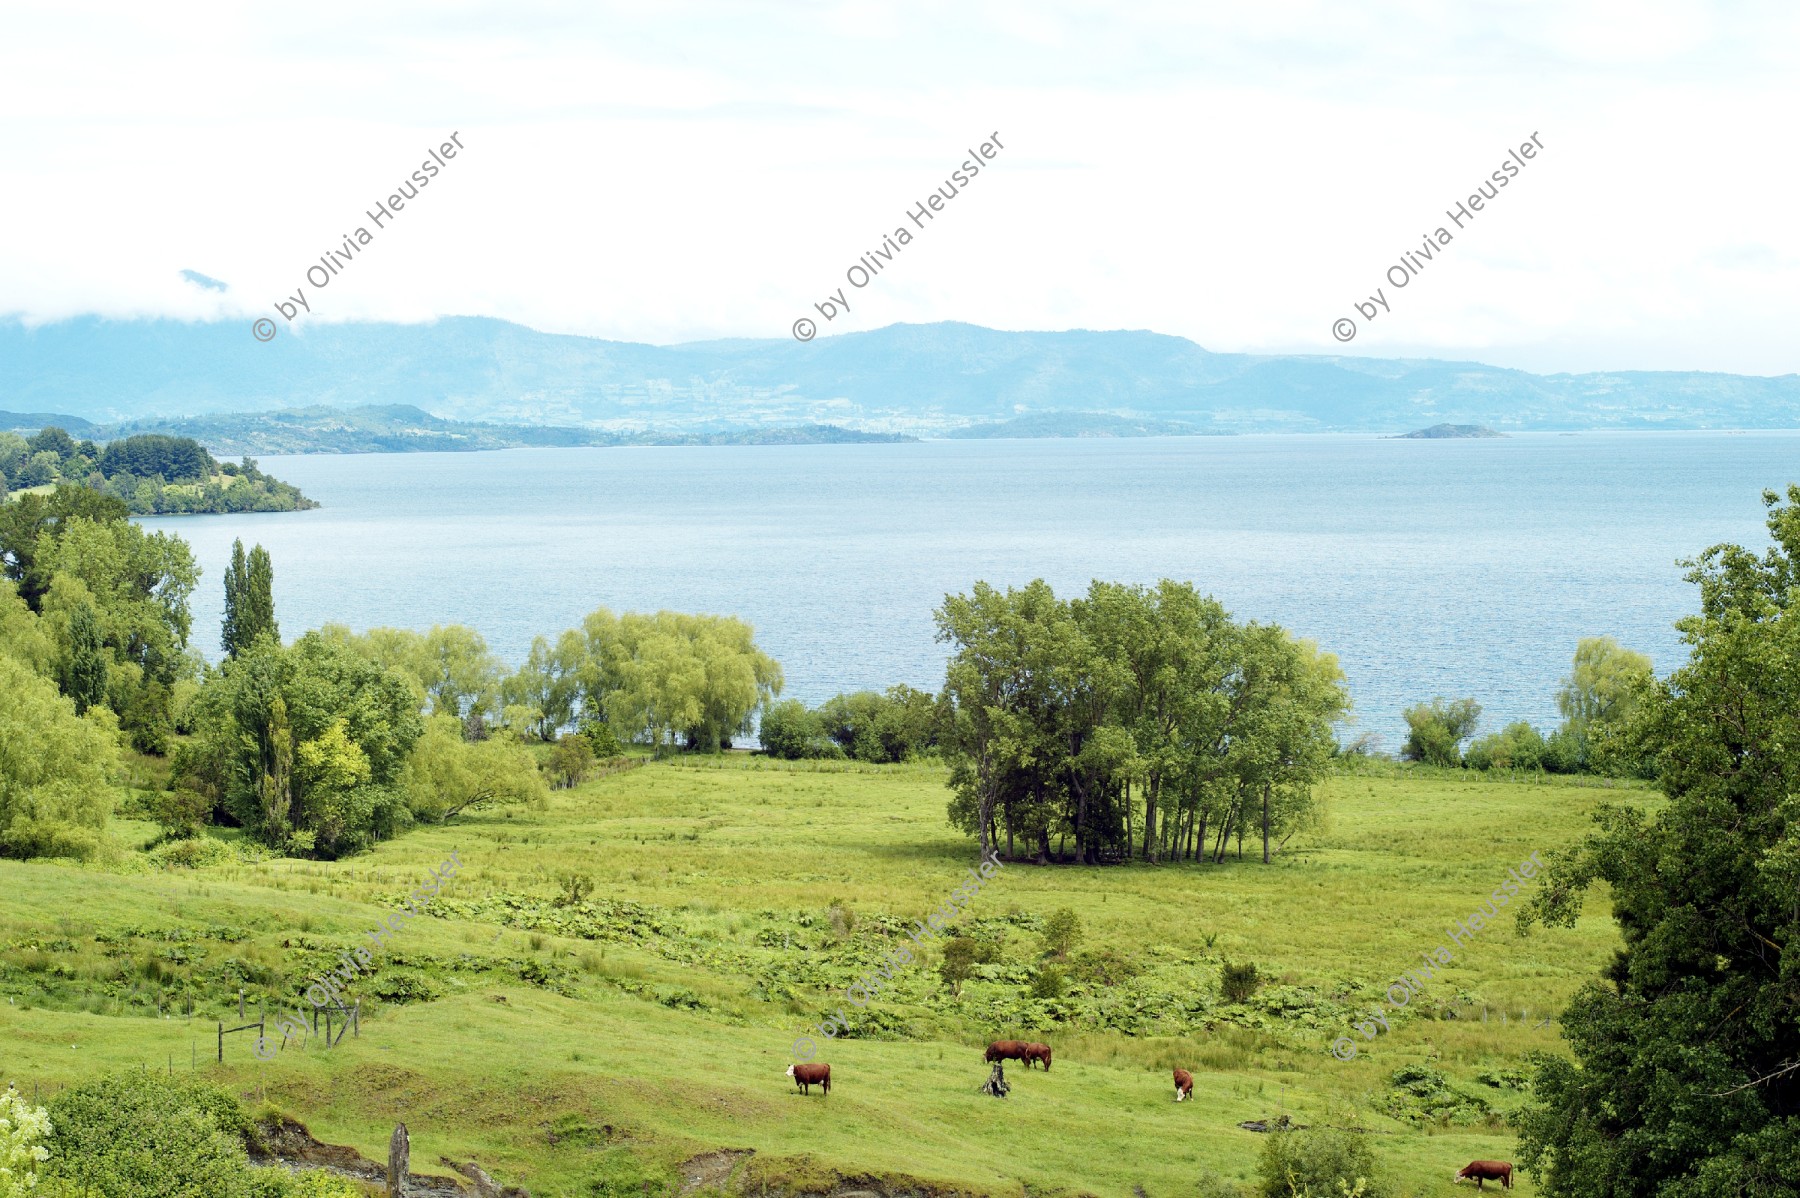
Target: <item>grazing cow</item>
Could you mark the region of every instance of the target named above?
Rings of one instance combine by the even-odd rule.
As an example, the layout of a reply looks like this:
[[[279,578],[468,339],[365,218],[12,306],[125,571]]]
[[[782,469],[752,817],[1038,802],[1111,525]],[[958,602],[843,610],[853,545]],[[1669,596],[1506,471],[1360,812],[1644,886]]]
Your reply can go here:
[[[1047,1073],[1051,1063],[1051,1048],[1046,1044],[1039,1042],[1030,1042],[1025,1045],[1024,1063],[1028,1070],[1034,1061],[1042,1064]]]
[[[1010,1059],[1026,1061],[1029,1046],[1027,1042],[1015,1040],[1004,1040],[991,1043],[985,1052],[985,1060],[990,1063]]]
[[[793,1077],[804,1093],[810,1093],[810,1084],[821,1084],[824,1095],[829,1093],[831,1086],[829,1064],[819,1064],[804,1063],[789,1066],[786,1072],[788,1076]]]
[[[1173,1071],[1173,1076],[1176,1092],[1175,1101],[1180,1102],[1186,1097],[1191,1097],[1193,1085],[1192,1075],[1187,1071],[1176,1067]]]
[[[1457,1172],[1452,1180],[1459,1184],[1470,1177],[1477,1180],[1479,1191],[1483,1188],[1484,1180],[1497,1180],[1508,1190],[1512,1185],[1512,1163],[1488,1160],[1475,1160]]]

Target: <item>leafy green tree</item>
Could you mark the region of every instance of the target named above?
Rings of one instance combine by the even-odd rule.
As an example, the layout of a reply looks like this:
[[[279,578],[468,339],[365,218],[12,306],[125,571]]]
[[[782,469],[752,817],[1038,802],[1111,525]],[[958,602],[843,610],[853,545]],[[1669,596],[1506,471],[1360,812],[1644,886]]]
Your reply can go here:
[[[23,857],[51,855],[86,857],[95,851],[112,805],[111,774],[117,769],[117,747],[108,728],[110,713],[99,707],[89,719],[77,715],[70,700],[58,693],[56,686],[7,654],[0,654],[0,855]]]
[[[280,636],[275,616],[272,592],[272,562],[268,553],[259,543],[246,556],[241,540],[235,540],[232,557],[224,581],[224,608],[222,646],[227,656],[234,658],[239,656],[260,638],[267,637],[279,642]]]
[[[160,434],[139,434],[109,442],[100,456],[99,466],[103,474],[110,476],[123,474],[146,478],[154,477],[171,482],[203,480],[218,472],[218,464],[197,440]]]
[[[1154,588],[1095,582],[1083,599],[1064,604],[1040,581],[1001,593],[981,582],[966,596],[950,596],[937,614],[940,638],[956,646],[947,669],[941,742],[951,767],[951,822],[981,838],[985,853],[998,829],[1036,841],[1040,860],[1049,861],[1051,832],[1073,836],[1080,859],[1090,864],[1132,853],[1134,811],[1141,808],[1143,856],[1198,856],[1205,846],[1208,819],[1218,817],[1217,856],[1233,831],[1239,839],[1259,808],[1266,861],[1277,846],[1272,840],[1312,817],[1312,788],[1328,768],[1336,745],[1331,730],[1349,706],[1336,660],[1275,626],[1235,625],[1220,605],[1168,579]]]
[[[501,681],[500,692],[505,705],[530,708],[538,712],[533,732],[537,739],[547,741],[554,739],[558,731],[573,722],[581,691],[581,676],[587,649],[585,639],[577,632],[567,631],[553,643],[543,635],[534,638],[526,661],[517,672]]]
[[[1480,704],[1471,698],[1448,701],[1440,696],[1430,701],[1409,706],[1403,713],[1410,732],[1401,754],[1405,759],[1443,766],[1461,765],[1461,742],[1473,736],[1481,711]]]
[[[1717,545],[1687,564],[1700,593],[1700,611],[1677,624],[1690,655],[1679,670],[1640,693],[1626,735],[1631,749],[1653,761],[1667,804],[1652,815],[1634,807],[1603,807],[1597,833],[1557,858],[1520,922],[1572,927],[1591,884],[1606,881],[1624,947],[1597,982],[1581,990],[1561,1020],[1574,1057],[1540,1060],[1531,1104],[1521,1118],[1521,1154],[1548,1198],[1610,1198],[1619,1193],[1670,1198],[1792,1194],[1800,1164],[1800,1029],[1794,988],[1800,962],[1800,622],[1800,485],[1785,494],[1765,493],[1774,547],[1761,556],[1736,545]]]
[[[557,740],[551,750],[546,769],[557,787],[567,789],[578,785],[586,780],[596,763],[594,754],[587,739],[575,733],[566,733]]]
[[[1610,748],[1625,728],[1641,697],[1652,687],[1655,678],[1649,657],[1622,647],[1611,637],[1584,638],[1578,643],[1570,675],[1564,679],[1557,695],[1559,709],[1565,720],[1563,730],[1574,744],[1580,768],[1605,768],[1632,773],[1634,763],[1607,756]]]
[[[417,691],[409,681],[330,637],[310,632],[287,648],[268,638],[260,638],[210,680],[190,706],[202,748],[183,763],[182,776],[201,793],[211,792],[228,814],[274,847],[340,855],[397,833],[409,815],[399,786],[402,770],[423,730]]]
[[[42,429],[27,440],[27,448],[31,454],[52,453],[60,463],[76,455],[77,447],[71,435],[60,427],[50,426]]]
[[[126,523],[129,513],[124,503],[81,486],[59,486],[49,494],[27,494],[0,506],[0,570],[18,585],[18,592],[32,610],[37,611],[44,592],[48,590],[55,565],[39,561],[41,551],[55,548],[71,521],[80,519],[103,525]]]
[[[589,711],[602,713],[624,736],[662,748],[678,745],[709,753],[729,746],[732,736],[749,734],[761,703],[779,694],[782,682],[780,666],[755,646],[751,626],[736,618],[667,612],[616,616],[602,608],[584,619],[585,658],[577,673],[579,691]]]
[[[842,756],[842,750],[822,732],[819,717],[796,698],[770,703],[764,708],[757,734],[764,753],[774,757],[792,760],[809,758]]]
[[[68,624],[68,643],[61,661],[58,680],[60,688],[74,703],[77,715],[85,714],[89,707],[104,701],[107,688],[109,660],[91,604],[83,602],[73,608]]]
[[[37,673],[47,677],[53,673],[60,653],[50,630],[18,594],[16,584],[0,578],[0,654],[9,655]]]
[[[529,751],[510,735],[500,734],[478,742],[464,741],[459,723],[448,716],[432,716],[407,761],[401,783],[413,816],[424,822],[442,823],[469,809],[487,805],[502,806],[524,804],[540,806],[548,799],[543,777]]]

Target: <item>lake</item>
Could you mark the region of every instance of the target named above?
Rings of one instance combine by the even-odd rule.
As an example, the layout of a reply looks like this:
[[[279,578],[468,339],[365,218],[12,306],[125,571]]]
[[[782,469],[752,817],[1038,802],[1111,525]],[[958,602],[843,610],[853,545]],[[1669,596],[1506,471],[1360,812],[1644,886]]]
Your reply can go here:
[[[1723,540],[1766,546],[1760,491],[1800,479],[1800,432],[1528,434],[1493,440],[1410,440],[1347,435],[929,442],[869,445],[586,448],[473,453],[267,457],[259,464],[325,505],[314,512],[144,519],[189,540],[205,573],[194,603],[196,645],[216,658],[224,571],[234,537],[263,544],[273,554],[278,621],[288,639],[330,620],[356,627],[469,623],[509,662],[522,660],[533,635],[558,633],[593,608],[725,612],[745,618],[786,673],[786,693],[814,703],[841,691],[904,683],[937,690],[945,658],[930,616],[947,592],[1045,578],[1064,596],[1099,578],[1127,581],[1190,580],[1241,618],[1278,622],[1338,654],[1348,677],[1360,731],[1376,732],[1389,752],[1404,741],[1403,705],[1439,694],[1480,700],[1483,732],[1522,717],[1546,727],[1558,721],[1553,693],[1581,636],[1611,634],[1667,671],[1682,659],[1672,623],[1696,604],[1676,560]]]

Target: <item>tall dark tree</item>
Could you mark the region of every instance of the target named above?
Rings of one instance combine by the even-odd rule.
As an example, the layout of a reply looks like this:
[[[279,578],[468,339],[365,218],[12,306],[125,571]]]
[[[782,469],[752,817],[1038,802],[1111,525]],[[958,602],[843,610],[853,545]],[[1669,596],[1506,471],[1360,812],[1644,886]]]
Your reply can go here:
[[[222,640],[222,648],[229,658],[237,658],[260,638],[265,636],[279,642],[279,630],[275,619],[272,592],[272,562],[266,550],[259,543],[246,557],[241,540],[234,540],[232,561],[226,570]]]
[[[67,655],[59,667],[59,684],[61,689],[74,703],[77,714],[85,714],[88,708],[105,701],[109,656],[93,607],[85,602],[76,606],[70,614],[68,634],[69,640]]]
[[[1606,808],[1597,816],[1601,831],[1555,861],[1548,882],[1520,920],[1569,927],[1590,884],[1607,881],[1625,947],[1597,982],[1580,992],[1563,1019],[1575,1060],[1544,1061],[1522,1127],[1522,1155],[1550,1198],[1702,1198],[1797,1194],[1800,1175],[1800,586],[1800,486],[1789,486],[1786,497],[1765,493],[1775,547],[1762,557],[1735,545],[1714,546],[1688,565],[1700,589],[1701,611],[1677,624],[1691,652],[1688,663],[1640,697],[1628,731],[1635,749],[1653,759],[1668,805],[1653,819],[1634,809]]]

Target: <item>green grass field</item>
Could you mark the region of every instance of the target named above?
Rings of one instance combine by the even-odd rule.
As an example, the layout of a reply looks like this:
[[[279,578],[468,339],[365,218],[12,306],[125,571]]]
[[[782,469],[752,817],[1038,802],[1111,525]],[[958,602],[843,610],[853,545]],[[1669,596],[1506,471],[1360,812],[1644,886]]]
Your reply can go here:
[[[1453,1170],[1474,1157],[1512,1158],[1516,1142],[1503,1117],[1524,1095],[1477,1080],[1539,1051],[1562,1052],[1557,1025],[1542,1025],[1618,946],[1603,891],[1575,929],[1516,935],[1510,917],[1483,930],[1404,1013],[1348,1063],[1327,1047],[1520,861],[1573,843],[1601,802],[1655,803],[1651,791],[1373,767],[1328,782],[1321,827],[1296,836],[1268,868],[1248,840],[1242,864],[1077,868],[1008,863],[958,922],[1004,944],[1003,958],[953,997],[937,978],[935,951],[905,967],[863,1012],[844,1002],[841,988],[882,957],[890,932],[942,903],[976,859],[974,844],[946,827],[943,772],[935,767],[826,767],[737,757],[647,766],[556,794],[546,811],[491,812],[424,829],[345,863],[233,860],[165,869],[142,851],[150,825],[114,823],[126,851],[106,868],[0,862],[0,1079],[42,1093],[116,1067],[190,1070],[299,1118],[320,1138],[381,1159],[394,1122],[408,1123],[415,1170],[436,1172],[439,1154],[478,1160],[498,1178],[544,1196],[676,1189],[679,1161],[718,1149],[754,1149],[735,1183],[821,1192],[844,1177],[915,1178],[936,1190],[1162,1196],[1191,1193],[1202,1168],[1248,1180],[1264,1137],[1236,1125],[1285,1113],[1301,1124],[1365,1125],[1399,1194],[1445,1191]],[[227,1037],[224,1065],[214,1064],[217,1019],[236,1024],[236,989],[296,1005],[306,976],[355,942],[454,849],[464,865],[432,910],[403,928],[351,991],[365,1000],[361,1034],[327,1051],[315,1041],[259,1063],[246,1034]],[[1064,1000],[1026,1000],[1041,917],[1065,906],[1080,916],[1087,969]],[[1438,1120],[1390,1117],[1395,1069],[1425,1064],[1492,1110]],[[802,1097],[784,1074],[796,1034],[843,1005],[855,1037],[820,1043],[834,1092]],[[1056,1049],[1051,1073],[1009,1068],[1009,1099],[979,1095],[988,1039],[1042,1038]],[[1225,961],[1255,962],[1266,984],[1247,1004],[1223,1003],[1217,981]],[[586,872],[597,885],[585,905],[555,906],[561,873]],[[1194,1101],[1175,1104],[1169,1070],[1178,1063],[1195,1073]]]

